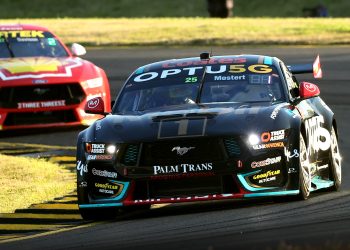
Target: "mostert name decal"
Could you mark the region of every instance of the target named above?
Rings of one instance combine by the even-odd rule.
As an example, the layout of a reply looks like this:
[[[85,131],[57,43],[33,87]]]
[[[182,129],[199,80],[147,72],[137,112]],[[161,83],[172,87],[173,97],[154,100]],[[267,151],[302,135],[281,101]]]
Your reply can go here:
[[[177,173],[184,174],[192,172],[194,172],[209,171],[213,169],[213,164],[211,163],[203,163],[201,164],[182,164],[178,165],[160,166],[153,166],[154,174],[154,175],[163,174],[168,174]]]

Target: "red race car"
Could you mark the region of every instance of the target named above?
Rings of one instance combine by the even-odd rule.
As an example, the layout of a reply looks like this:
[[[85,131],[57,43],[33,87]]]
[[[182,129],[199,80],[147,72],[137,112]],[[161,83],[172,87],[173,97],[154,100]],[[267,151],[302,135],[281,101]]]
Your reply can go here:
[[[104,71],[92,63],[77,57],[86,54],[85,48],[78,44],[74,43],[70,50],[61,42],[59,38],[47,29],[42,27],[29,25],[0,25],[0,130],[49,127],[88,125],[101,116],[84,113],[85,102],[95,97],[103,97],[106,110],[110,111],[110,90],[108,80]]]

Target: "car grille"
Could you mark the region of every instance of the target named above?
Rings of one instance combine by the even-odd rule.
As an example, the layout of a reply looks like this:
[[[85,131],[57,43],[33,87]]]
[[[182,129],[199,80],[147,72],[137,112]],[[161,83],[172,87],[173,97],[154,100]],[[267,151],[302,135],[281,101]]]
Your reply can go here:
[[[240,147],[238,143],[235,139],[236,138],[225,138],[224,140],[224,144],[226,149],[229,156],[237,156],[241,154],[241,152]]]
[[[78,104],[82,102],[85,97],[84,92],[81,87],[79,83],[72,83],[68,84],[60,84],[29,86],[10,87],[6,87],[0,88],[0,108],[18,108],[18,103],[25,102],[47,101],[56,100],[65,100],[65,104],[68,105]]]
[[[207,137],[205,138],[195,138],[178,140],[174,140],[162,141],[151,143],[144,143],[142,152],[141,161],[141,165],[147,166],[157,164],[175,164],[179,162],[179,161],[183,162],[200,163],[210,160],[211,162],[217,160],[222,160],[224,157],[224,149],[221,138],[213,138]],[[177,150],[179,148],[185,148],[190,149],[181,155],[181,152]]]
[[[199,163],[208,160],[212,161],[224,159],[225,155],[232,157],[238,157],[241,153],[241,148],[237,139],[229,137],[231,138],[202,138],[179,140],[172,140],[157,142],[143,144],[141,158],[139,165],[146,166],[157,164],[177,164],[179,160],[194,163],[198,162]],[[133,166],[137,165],[140,148],[139,144],[128,144],[122,154],[121,161],[124,165]],[[176,147],[183,147],[192,148],[182,155],[178,154]]]
[[[139,151],[139,145],[133,144],[129,144],[126,148],[126,150],[123,157],[122,163],[126,165],[132,166],[136,165],[137,161],[137,159]]]
[[[192,178],[176,179],[158,180],[140,181],[136,182],[134,194],[134,199],[148,199],[165,198],[180,197],[197,196],[213,194],[232,193],[238,193],[239,190],[233,179],[232,175],[226,175],[222,176],[218,175],[213,176],[191,177]]]
[[[73,110],[61,110],[59,111],[51,111],[27,113],[15,112],[17,113],[8,113],[4,123],[5,126],[28,125],[37,124],[46,124],[64,122],[68,123],[71,122],[76,122],[78,118],[76,118]]]

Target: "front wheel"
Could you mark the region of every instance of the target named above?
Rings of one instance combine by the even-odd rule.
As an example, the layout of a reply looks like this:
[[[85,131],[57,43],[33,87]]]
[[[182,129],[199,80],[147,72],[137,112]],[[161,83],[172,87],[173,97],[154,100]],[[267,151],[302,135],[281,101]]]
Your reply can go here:
[[[330,159],[329,158],[330,166],[329,164],[330,172],[330,178],[333,182],[334,180],[334,184],[331,189],[332,190],[337,191],[340,189],[341,183],[342,168],[341,167],[341,157],[339,152],[338,141],[334,128],[335,127],[332,127],[331,136],[331,140]]]
[[[300,146],[299,163],[300,167],[299,168],[299,175],[300,189],[299,198],[303,200],[305,200],[309,197],[311,189],[311,170],[306,146],[305,141],[301,133],[300,136]]]

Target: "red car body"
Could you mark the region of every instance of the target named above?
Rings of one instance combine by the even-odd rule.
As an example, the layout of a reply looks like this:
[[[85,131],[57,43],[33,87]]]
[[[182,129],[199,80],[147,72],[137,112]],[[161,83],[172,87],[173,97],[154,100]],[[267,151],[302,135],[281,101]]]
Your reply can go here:
[[[92,98],[100,96],[104,99],[105,107],[108,112],[111,107],[109,82],[104,71],[92,63],[78,57],[76,53],[72,53],[61,41],[58,37],[43,27],[28,25],[0,25],[0,46],[5,52],[0,51],[0,130],[67,126],[88,125],[101,116],[84,113],[85,103]],[[41,51],[37,55],[31,50],[39,46],[46,46],[45,51],[54,51],[46,57]],[[6,52],[11,56],[5,56]]]

